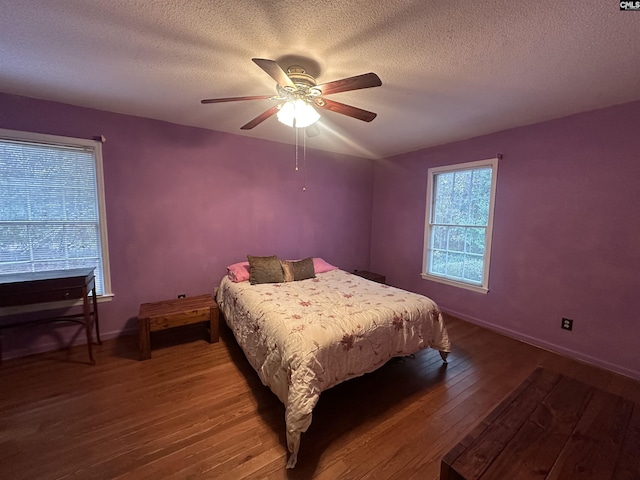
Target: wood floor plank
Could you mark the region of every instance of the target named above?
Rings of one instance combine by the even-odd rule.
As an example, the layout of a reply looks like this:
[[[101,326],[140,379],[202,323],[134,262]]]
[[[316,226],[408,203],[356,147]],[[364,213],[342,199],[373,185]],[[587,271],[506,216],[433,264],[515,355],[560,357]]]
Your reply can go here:
[[[635,480],[640,479],[640,461],[638,461],[638,455],[640,451],[640,404],[636,403],[625,435],[624,447],[618,460],[618,464],[613,476],[616,480]]]
[[[356,478],[363,476],[369,472],[373,475],[390,476],[397,472],[406,477],[406,464],[409,452],[415,452],[414,447],[408,451],[404,448],[409,437],[425,447],[416,451],[432,451],[432,443],[451,428],[464,422],[476,422],[477,416],[467,417],[467,409],[477,410],[478,403],[488,400],[484,407],[488,410],[493,406],[494,396],[486,388],[487,384],[494,384],[509,368],[502,360],[499,352],[487,350],[479,354],[488,358],[486,365],[493,365],[488,376],[478,375],[470,365],[465,371],[463,383],[440,389],[436,387],[433,391],[426,392],[421,398],[418,413],[406,419],[395,415],[390,418],[391,425],[364,448],[357,449],[360,453],[354,460],[354,468],[348,472]],[[457,386],[463,387],[456,391]],[[394,439],[395,434],[398,438]]]
[[[374,473],[374,478],[388,478],[399,479],[436,477],[439,475],[441,458],[451,449],[452,440],[461,438],[460,431],[470,431],[478,422],[481,417],[476,416],[477,412],[481,410],[487,414],[495,405],[497,399],[493,396],[491,386],[497,384],[504,375],[506,371],[497,366],[491,376],[474,377],[478,380],[461,395],[454,400],[450,400],[429,418],[427,422],[423,422],[413,437],[416,441],[415,448],[408,448],[404,445],[397,448],[390,458],[381,464],[379,470]]]
[[[209,345],[200,325],[178,328],[152,335],[153,358],[140,363],[136,337],[121,337],[95,347],[96,365],[86,365],[86,346],[2,362],[0,372],[0,477],[14,480],[65,479],[256,478],[277,480],[340,479],[438,479],[441,459],[540,365],[635,402],[640,402],[640,383],[521,343],[472,324],[446,316],[453,350],[445,367],[436,351],[426,350],[410,358],[395,359],[373,373],[343,383],[321,394],[310,429],[302,437],[297,467],[287,472],[283,404],[263,385],[228,329],[221,324],[220,343]],[[637,478],[637,452],[620,452],[620,479]],[[621,433],[638,445],[640,434],[640,413],[633,411],[629,427]],[[592,417],[594,426],[608,419],[605,404]]]
[[[410,395],[395,401],[390,410],[381,415],[373,416],[370,422],[362,423],[357,416],[351,415],[346,419],[344,415],[352,409],[358,408],[358,398],[346,408],[341,396],[337,396],[337,406],[331,411],[331,417],[337,419],[342,428],[343,442],[336,438],[336,434],[321,435],[321,438],[332,438],[328,453],[339,450],[343,457],[348,457],[352,468],[368,471],[374,469],[381,457],[377,454],[377,450],[388,450],[393,443],[389,436],[409,426],[414,425],[417,419],[423,420],[432,415],[444,416],[447,409],[453,409],[460,401],[475,391],[468,386],[478,383],[480,377],[475,375],[470,363],[454,359],[446,367],[445,373],[449,389],[430,387],[419,395]],[[358,473],[350,469],[349,474],[357,477]],[[403,382],[403,387],[407,388],[409,382]],[[333,429],[333,425],[329,424],[328,429]],[[446,403],[446,408],[442,408],[442,403]],[[326,422],[321,423],[324,427]]]

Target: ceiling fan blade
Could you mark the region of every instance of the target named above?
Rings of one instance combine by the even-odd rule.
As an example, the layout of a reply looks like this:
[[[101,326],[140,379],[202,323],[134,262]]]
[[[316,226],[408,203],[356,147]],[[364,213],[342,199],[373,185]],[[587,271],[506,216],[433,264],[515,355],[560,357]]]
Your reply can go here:
[[[318,123],[314,123],[310,125],[306,127],[305,126],[306,135],[311,138],[320,135],[320,129]]]
[[[371,122],[377,115],[376,113],[368,111],[355,107],[323,98],[318,102],[315,105],[321,108],[358,119],[367,122]],[[324,102],[324,106],[320,104]]]
[[[254,96],[232,97],[227,98],[207,99],[201,100],[201,104],[205,104],[220,103],[238,101],[253,100],[257,100],[270,99],[274,96],[270,95],[263,95],[261,96]]]
[[[248,130],[253,128],[261,123],[276,113],[279,109],[279,105],[275,105],[258,116],[240,128],[244,130]]]
[[[317,87],[321,89],[323,95],[327,95],[337,93],[354,90],[375,87],[383,85],[380,79],[375,73],[367,73],[360,75],[346,78],[318,85]]]
[[[267,59],[254,58],[251,60],[255,63],[274,79],[279,85],[283,87],[288,86],[294,88],[296,88],[293,82],[282,68],[275,61]]]

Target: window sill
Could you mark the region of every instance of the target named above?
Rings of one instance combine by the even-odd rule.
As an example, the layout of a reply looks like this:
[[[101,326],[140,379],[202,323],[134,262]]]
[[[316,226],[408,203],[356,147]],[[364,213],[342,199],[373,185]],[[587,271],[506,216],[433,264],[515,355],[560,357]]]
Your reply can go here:
[[[18,306],[4,307],[0,308],[0,317],[25,313],[57,309],[65,309],[84,305],[82,300],[71,300],[69,301],[38,303]],[[112,300],[115,294],[107,294],[105,295],[101,295],[97,297],[97,302],[100,303],[108,302]]]
[[[473,291],[477,293],[488,294],[489,289],[481,286],[473,285],[455,281],[447,278],[437,276],[424,273],[420,273],[423,279],[432,281],[469,290]]]

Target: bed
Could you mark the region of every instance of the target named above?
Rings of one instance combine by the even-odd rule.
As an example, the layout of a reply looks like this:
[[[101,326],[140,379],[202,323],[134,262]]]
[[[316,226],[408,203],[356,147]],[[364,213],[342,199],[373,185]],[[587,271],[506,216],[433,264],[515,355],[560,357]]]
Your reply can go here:
[[[301,435],[311,425],[313,409],[318,401],[320,393],[343,381],[375,370],[393,357],[409,355],[429,347],[439,350],[444,362],[450,349],[450,344],[440,311],[435,303],[427,297],[370,281],[341,270],[336,269],[316,274],[315,278],[298,281],[252,285],[249,281],[233,282],[227,275],[222,279],[216,298],[227,324],[259,377],[285,405],[285,415],[287,446],[290,453],[286,468],[293,468],[296,464]]]

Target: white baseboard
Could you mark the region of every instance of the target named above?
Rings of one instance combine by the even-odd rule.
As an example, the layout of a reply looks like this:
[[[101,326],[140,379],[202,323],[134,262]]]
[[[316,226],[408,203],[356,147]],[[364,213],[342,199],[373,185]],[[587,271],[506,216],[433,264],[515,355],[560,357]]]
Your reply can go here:
[[[516,331],[493,324],[472,316],[439,305],[442,311],[453,316],[496,332],[530,345],[540,348],[598,367],[629,377],[635,380],[640,380],[640,371],[638,371],[619,366],[596,357],[573,350],[526,335]]]

